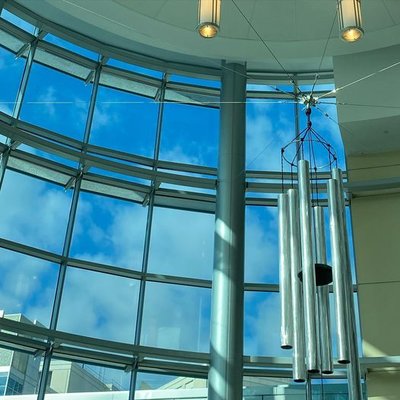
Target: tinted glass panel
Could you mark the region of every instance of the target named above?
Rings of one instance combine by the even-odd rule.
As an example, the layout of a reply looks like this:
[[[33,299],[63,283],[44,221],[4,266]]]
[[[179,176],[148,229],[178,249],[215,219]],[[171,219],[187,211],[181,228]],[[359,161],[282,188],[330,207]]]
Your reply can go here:
[[[5,210],[2,217],[2,224],[0,224],[0,236],[4,238],[32,246],[59,253],[62,251],[70,207],[71,191],[65,191],[63,187],[54,185],[31,177],[10,171],[6,171],[4,182],[0,194],[0,206],[2,210]]]
[[[81,192],[78,204],[76,221],[70,253],[72,257],[112,265],[140,270],[142,265],[144,235],[146,226],[147,208],[138,205],[107,197]]]
[[[52,359],[50,366],[46,392],[47,394],[58,393],[82,393],[81,398],[95,399],[94,393],[102,392],[102,399],[112,400],[115,399],[122,400],[128,399],[130,373],[101,366],[97,366],[78,362],[59,359]],[[50,400],[54,396],[45,396]]]
[[[0,88],[1,86],[0,95],[0,111],[10,115],[12,115],[20,82],[25,64],[25,58],[20,58],[16,59],[14,54],[1,47],[0,48]]]
[[[277,207],[246,206],[245,248],[245,282],[251,282],[278,283],[279,279],[279,261]]]
[[[158,106],[152,99],[127,93],[122,91],[100,86],[98,93],[96,107],[93,120],[92,131],[90,140],[93,144],[135,154],[143,155],[149,157],[153,157],[154,150],[155,136],[157,122]]]
[[[258,99],[247,101],[246,118],[246,169],[253,170],[281,170],[281,148],[291,141],[295,137],[294,124],[294,104],[281,104],[267,100]]]
[[[16,252],[0,249],[0,269],[2,278],[0,281],[0,303],[6,318],[30,324],[35,323],[39,325],[49,326],[59,267],[54,264]]]
[[[160,154],[160,159],[170,161],[209,166],[216,166],[218,154],[219,116],[219,110],[206,107],[193,106],[182,104],[166,103],[164,109],[164,113],[161,145]]]
[[[82,270],[70,267],[67,272],[61,305],[58,329],[69,332],[104,339],[132,343],[133,341],[137,310],[138,291],[139,285],[138,281],[121,277],[95,272]]]
[[[214,220],[214,215],[172,209],[154,208],[152,234],[149,259],[149,272],[208,279],[211,279],[213,260]]]
[[[282,356],[291,357],[291,351],[281,349],[280,344],[280,298],[279,293],[255,292],[245,292],[245,322],[244,353],[247,355],[259,355]]]
[[[82,140],[86,123],[88,108],[92,85],[85,85],[83,81],[47,67],[34,63],[31,70],[24,102],[21,113],[21,119],[44,128],[78,139]]]
[[[208,352],[209,348],[210,289],[147,282],[141,341],[143,345],[174,349]]]

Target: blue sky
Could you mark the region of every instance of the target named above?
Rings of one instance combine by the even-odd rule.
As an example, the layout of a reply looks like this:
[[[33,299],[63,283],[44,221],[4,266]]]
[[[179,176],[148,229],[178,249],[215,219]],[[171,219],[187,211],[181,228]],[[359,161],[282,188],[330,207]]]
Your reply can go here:
[[[67,274],[58,328],[65,331],[119,341],[133,342],[139,282],[131,279],[70,268]],[[70,253],[71,257],[137,270],[141,270],[147,209],[140,205],[83,192],[80,196]],[[5,210],[0,227],[0,237],[60,254],[62,250],[72,193],[52,184],[8,170],[0,196],[0,207]],[[210,289],[148,283],[145,301],[142,344],[186,350],[208,351]],[[214,215],[168,209],[156,208],[154,214],[148,272],[211,280],[213,252]],[[21,114],[22,120],[79,140],[83,137],[92,85],[37,64],[33,65]],[[149,157],[153,157],[156,125],[159,105],[150,99],[100,86],[90,139],[93,144]],[[21,312],[48,327],[59,266],[19,254],[1,249],[0,307],[8,313]],[[160,152],[160,159],[216,167],[218,156],[219,113],[217,109],[169,103],[165,105]],[[246,169],[280,171],[280,148],[291,140],[294,134],[294,118],[293,103],[279,104],[249,101],[247,105],[247,128]],[[246,208],[246,282],[278,283],[277,209],[273,208],[250,206]],[[279,349],[279,296],[275,293],[249,293],[245,293],[245,353],[253,355],[291,355]],[[25,59],[16,59],[7,51],[0,47],[0,111],[11,114]],[[342,145],[338,129],[334,123],[315,111],[313,115],[314,128],[338,149],[342,166],[344,165]],[[73,50],[92,58],[91,52],[67,45]],[[61,46],[66,43],[51,35],[46,39]],[[334,106],[320,106],[334,117],[336,113]],[[20,148],[44,156],[49,155],[31,148]],[[124,63],[111,60],[110,65],[125,67]],[[187,77],[174,77],[178,81],[189,82]],[[140,67],[132,67],[137,72],[149,72]],[[159,72],[149,74],[159,77]],[[56,158],[70,165],[69,161]]]

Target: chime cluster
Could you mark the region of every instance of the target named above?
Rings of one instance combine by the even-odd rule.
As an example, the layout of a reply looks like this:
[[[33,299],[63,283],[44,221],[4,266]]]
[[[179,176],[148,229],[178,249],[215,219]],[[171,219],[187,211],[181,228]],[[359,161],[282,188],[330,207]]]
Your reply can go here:
[[[302,159],[298,161],[297,181],[287,191],[280,194],[278,199],[279,217],[280,282],[281,304],[281,348],[286,349],[293,349],[293,378],[297,383],[307,380],[309,374],[333,374],[332,339],[330,323],[330,283],[333,282],[333,289],[337,330],[337,362],[341,364],[358,363],[352,279],[351,274],[349,245],[346,225],[345,200],[343,185],[342,171],[336,167],[331,170],[331,178],[327,180],[327,191],[331,261],[332,266],[327,264],[327,243],[325,229],[325,208],[318,204],[313,197],[309,161]]]

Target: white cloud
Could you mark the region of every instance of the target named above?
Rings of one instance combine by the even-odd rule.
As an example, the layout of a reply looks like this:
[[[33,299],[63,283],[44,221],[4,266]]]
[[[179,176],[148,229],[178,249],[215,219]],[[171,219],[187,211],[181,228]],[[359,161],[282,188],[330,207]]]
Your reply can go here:
[[[209,338],[210,326],[209,319],[211,290],[207,289],[155,283],[148,283],[146,292],[142,339],[142,344],[151,346],[155,346],[185,350],[209,352]]]
[[[246,294],[246,299],[245,336],[245,355],[251,355],[274,356],[283,356],[290,357],[292,352],[280,349],[280,298],[278,293],[260,293],[252,292]]]
[[[161,149],[159,158],[162,160],[167,160],[182,163],[200,165],[201,161],[200,157],[192,154],[190,155],[179,145],[175,145],[175,146],[168,148],[168,150]]]
[[[131,341],[133,332],[137,302],[138,282],[109,275],[70,269],[68,273],[62,304],[59,328],[72,332],[115,340]],[[73,256],[103,263],[140,268],[147,209],[124,202],[87,194],[83,194],[79,201],[79,207],[73,239],[80,243]],[[0,199],[0,203],[7,211],[2,236],[10,239],[60,252],[70,203],[70,195],[66,195],[61,188],[49,187],[42,182],[7,171],[7,177]],[[148,344],[177,348],[208,351],[209,337],[210,290],[159,284],[149,284],[146,299],[143,340]],[[155,209],[149,272],[211,278],[213,259],[214,215],[164,209]],[[270,275],[269,266],[274,257],[273,239],[268,232],[274,223],[267,209],[265,214],[248,210],[248,228],[251,232],[247,260],[254,268],[250,275],[256,281]],[[29,317],[47,323],[54,292],[56,273],[50,279],[45,273],[36,273],[37,280],[21,281],[18,287],[19,310],[26,312]],[[47,303],[40,302],[33,293],[42,292]],[[174,339],[163,341],[163,332],[176,335]],[[11,292],[2,290],[5,297],[12,297]],[[9,282],[15,273],[10,268]],[[40,282],[40,286],[36,290],[34,285]],[[12,260],[6,265],[16,265]],[[24,271],[22,276],[31,276]],[[61,209],[64,217],[60,218]]]
[[[213,260],[214,232],[214,215],[201,213],[159,208],[156,207],[153,218],[153,224],[150,249],[149,266],[149,272],[153,272],[157,273],[200,278],[211,279]]]
[[[278,234],[277,225],[277,217],[275,208],[260,207],[246,207],[246,231],[245,254],[245,259],[246,269],[245,278],[247,282],[263,282],[276,283],[278,280],[278,247],[277,238]]]
[[[43,324],[47,325],[49,324],[57,274],[57,268],[49,263],[38,259],[6,250],[0,248],[0,269],[2,277],[0,284],[0,308],[4,310],[6,314],[17,313],[22,313],[28,318],[32,320],[37,320]]]
[[[72,332],[114,340],[133,341],[137,302],[138,281],[70,268],[68,273],[62,303],[59,328]],[[72,256],[114,265],[140,268],[141,264],[147,208],[125,202],[87,194],[81,195],[75,228]],[[4,213],[1,235],[6,238],[61,253],[70,203],[71,192],[64,193],[64,189],[8,171],[0,199],[0,205],[8,212]],[[185,349],[208,351],[209,339],[210,290],[162,284],[148,284],[144,320],[143,343]],[[164,209],[155,209],[152,235],[149,272],[207,278],[211,278],[213,261],[214,215]],[[274,217],[266,210],[262,213],[249,210],[247,228],[250,233],[247,243],[247,263],[251,265],[250,280],[255,281],[272,278],[275,259]],[[18,307],[31,318],[48,321],[55,285],[56,273],[50,276],[36,273],[36,280],[24,269],[23,276],[30,277],[28,281],[21,280],[18,287]],[[255,317],[250,317],[254,336],[263,335],[262,330],[255,332],[256,326],[262,328],[263,308],[254,304],[258,311]],[[10,290],[2,289],[3,297],[12,297]],[[6,281],[9,285],[15,273],[11,270]],[[255,349],[265,349],[263,342],[257,343]],[[162,339],[167,333],[172,337],[166,341]],[[9,266],[17,264],[11,260],[6,262]],[[43,302],[36,293],[43,293]]]
[[[294,136],[294,124],[289,121],[284,110],[276,112],[275,105],[264,103],[251,102],[246,106],[248,107],[246,127],[247,134],[246,153],[246,169],[259,170],[281,170],[281,153],[280,149],[289,142]]]
[[[38,96],[36,101],[40,102],[40,109],[45,112],[46,115],[50,117],[54,118],[56,114],[55,104],[54,103],[58,100],[56,96],[56,91],[54,87],[49,85],[43,93]]]
[[[125,342],[133,342],[139,282],[130,279],[99,273],[71,268],[67,273],[63,294],[59,320],[58,329],[94,337]]]
[[[2,223],[0,227],[0,235],[4,238],[12,240],[51,251],[61,252],[63,244],[70,204],[70,193],[64,192],[63,188],[55,185],[51,185],[37,179],[33,179],[7,170],[5,176],[0,198],[0,205],[1,209],[5,210],[2,217]]]
[[[96,103],[94,117],[93,119],[92,130],[95,135],[96,133],[95,131],[112,124],[118,125],[120,119],[118,113],[115,111],[115,107],[112,107],[110,104],[99,102]]]
[[[116,200],[100,196],[82,193],[79,200],[78,209],[71,250],[71,256],[92,261],[141,270],[145,230],[147,214],[147,208],[120,200]]]

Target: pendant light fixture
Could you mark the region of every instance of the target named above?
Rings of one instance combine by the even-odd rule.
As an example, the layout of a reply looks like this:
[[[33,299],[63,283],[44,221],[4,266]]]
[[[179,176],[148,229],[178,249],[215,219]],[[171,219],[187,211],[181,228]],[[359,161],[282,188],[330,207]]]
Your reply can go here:
[[[362,27],[361,12],[361,0],[338,0],[338,13],[340,34],[342,39],[347,42],[353,42],[357,41],[362,38],[364,32]]]
[[[212,38],[216,36],[219,30],[220,18],[221,4],[221,0],[199,0],[198,5],[198,25],[197,29],[200,35],[204,38]]]

